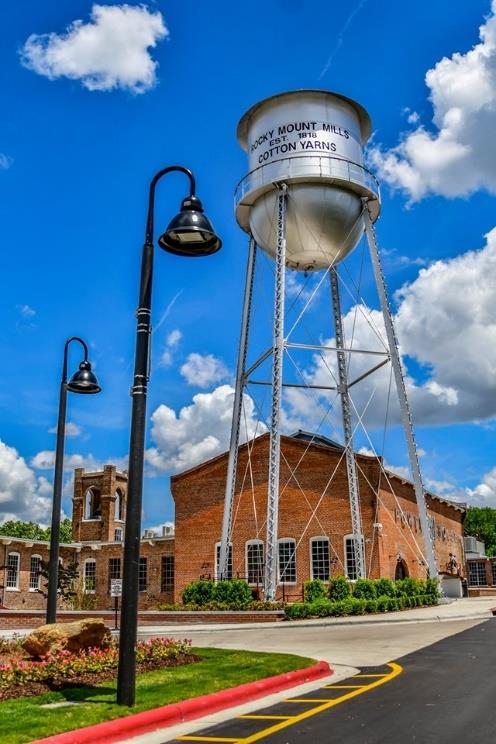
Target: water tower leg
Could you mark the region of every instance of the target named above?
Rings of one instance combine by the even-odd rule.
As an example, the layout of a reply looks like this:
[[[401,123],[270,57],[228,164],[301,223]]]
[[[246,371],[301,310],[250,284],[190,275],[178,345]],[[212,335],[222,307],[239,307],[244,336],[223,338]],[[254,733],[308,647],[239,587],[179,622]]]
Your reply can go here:
[[[438,576],[438,571],[427,511],[426,502],[412,420],[410,412],[396,334],[394,327],[384,276],[382,268],[374,229],[367,205],[365,203],[364,216],[364,222],[374,274],[382,310],[400,408],[400,412],[406,439],[410,465],[414,483],[414,488],[425,547],[429,576],[433,578]]]
[[[237,464],[244,385],[245,370],[249,333],[256,260],[256,243],[251,236],[249,243],[241,326],[236,375],[229,453],[226,483],[223,519],[218,574],[220,578],[228,576],[229,547],[231,542],[232,515],[237,473]]]
[[[347,363],[344,348],[344,338],[342,322],[340,298],[337,271],[335,267],[330,267],[330,280],[337,352],[338,374],[339,385],[338,390],[341,400],[343,427],[346,451],[345,451],[348,481],[350,508],[356,571],[356,577],[349,578],[366,578],[366,569],[364,549],[364,539],[362,530],[359,487],[357,470],[353,444],[353,434],[347,376]]]
[[[274,601],[276,594],[277,580],[278,546],[277,542],[278,532],[278,515],[280,460],[280,414],[282,394],[282,382],[283,358],[285,346],[284,331],[285,271],[286,253],[286,210],[287,188],[283,183],[278,195],[277,210],[277,238],[275,272],[275,289],[273,331],[272,401],[271,416],[267,518],[267,537],[264,585],[265,600]]]

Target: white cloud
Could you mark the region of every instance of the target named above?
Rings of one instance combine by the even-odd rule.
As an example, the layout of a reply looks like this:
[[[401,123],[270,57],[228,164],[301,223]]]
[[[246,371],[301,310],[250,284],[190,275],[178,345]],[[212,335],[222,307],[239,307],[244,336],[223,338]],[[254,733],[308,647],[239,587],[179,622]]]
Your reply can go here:
[[[174,357],[173,352],[177,347],[179,343],[182,338],[182,333],[179,329],[175,329],[170,331],[166,338],[165,345],[165,349],[162,354],[160,360],[160,366],[167,367],[171,367]]]
[[[496,417],[496,313],[496,227],[486,237],[486,244],[480,250],[470,251],[456,257],[436,262],[421,271],[414,281],[405,285],[397,292],[398,308],[395,320],[402,355],[415,360],[422,368],[422,377],[418,380],[407,374],[406,383],[410,402],[416,423],[422,424],[479,421]],[[377,350],[383,349],[376,332],[384,339],[386,335],[381,312],[362,306],[351,308],[343,318],[345,337],[353,340],[354,348]],[[372,426],[383,426],[391,369],[388,364],[351,389],[351,397],[360,413],[375,390],[374,396],[367,411],[366,422]],[[318,395],[315,391],[295,390],[286,392],[287,418],[303,427],[313,426],[323,417],[323,408],[316,405],[319,399],[326,405],[336,394]],[[337,373],[335,352],[314,356],[312,365],[302,373],[309,384],[332,385]],[[351,381],[373,366],[369,356],[353,354],[348,375]],[[393,384],[390,411],[390,421],[399,422],[399,413]],[[334,346],[334,338],[324,343]],[[336,409],[334,422],[339,421]]]
[[[28,305],[26,304],[17,304],[16,308],[21,316],[26,319],[28,319],[36,315],[36,311]]]
[[[96,471],[102,468],[102,462],[97,459],[92,455],[73,454],[64,456],[64,471],[71,471],[75,468],[83,468],[89,471]],[[30,464],[33,468],[40,470],[53,470],[55,463],[55,451],[40,451],[31,459]],[[111,461],[116,464],[114,460]]]
[[[47,514],[51,514],[51,505],[52,487],[45,477],[36,478],[33,472],[15,449],[0,441],[0,522],[10,519],[19,519],[47,523]]]
[[[496,193],[496,149],[494,145],[494,133],[496,126],[496,0],[491,3],[492,12],[480,29],[480,42],[466,53],[455,53],[450,57],[445,57],[426,73],[425,81],[430,91],[429,97],[433,106],[433,132],[420,125],[406,134],[397,146],[387,150],[376,147],[370,150],[370,161],[378,169],[380,177],[393,187],[405,191],[414,202],[431,193],[451,197],[467,195],[482,188]],[[409,118],[410,123],[416,123],[412,113]]]
[[[146,454],[147,462],[157,470],[177,472],[187,469],[228,449],[232,417],[234,390],[230,385],[221,385],[210,393],[200,393],[195,395],[191,405],[183,407],[178,414],[168,406],[162,404],[153,412],[151,436],[156,446],[148,450]],[[241,429],[241,441],[266,431],[266,426],[262,423],[258,423],[253,400],[245,393],[244,398],[244,413]]]
[[[186,379],[187,383],[202,388],[204,388],[228,378],[229,373],[223,362],[211,354],[206,355],[202,355],[198,353],[192,353],[188,355],[186,362],[180,368],[181,375]]]
[[[9,156],[5,154],[0,152],[0,170],[6,170],[10,168],[13,162],[13,159]]]
[[[496,508],[496,465],[490,471],[483,475],[480,483],[473,489],[469,488],[465,489],[467,502],[474,506],[487,506]]]
[[[411,480],[410,469],[406,466],[390,464],[384,459],[383,464],[384,469],[398,476],[403,479],[407,480]],[[371,457],[377,457],[377,453],[375,453],[372,449],[365,447],[361,447],[358,451],[358,453]]]
[[[82,433],[81,427],[80,427],[75,423],[70,421],[66,423],[65,432],[67,437],[78,436]],[[57,425],[49,429],[49,433],[57,433]]]
[[[90,22],[75,20],[67,29],[65,33],[31,34],[21,50],[21,63],[29,69],[52,80],[61,77],[78,80],[90,91],[106,91],[118,88],[129,90],[134,93],[142,93],[155,86],[157,64],[150,55],[149,49],[155,47],[158,41],[169,35],[160,11],[152,14],[145,5],[136,6],[124,5],[96,5],[92,7]]]

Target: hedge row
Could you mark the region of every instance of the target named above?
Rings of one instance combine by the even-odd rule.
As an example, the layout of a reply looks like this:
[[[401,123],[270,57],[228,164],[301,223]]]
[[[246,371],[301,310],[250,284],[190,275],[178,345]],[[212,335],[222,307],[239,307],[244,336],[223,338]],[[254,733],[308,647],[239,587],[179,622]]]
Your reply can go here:
[[[286,605],[285,610],[286,619],[292,620],[313,617],[338,617],[348,615],[360,615],[393,611],[437,604],[437,597],[432,594],[416,595],[412,596],[404,594],[393,597],[387,596],[381,596],[374,599],[361,599],[350,596],[342,600],[334,601],[324,598],[317,599],[312,602],[299,602]]]
[[[311,603],[321,599],[328,599],[332,601],[342,601],[350,597],[363,600],[372,600],[384,597],[399,598],[404,596],[411,597],[428,595],[437,598],[440,594],[437,580],[409,578],[395,581],[386,578],[376,579],[360,579],[352,584],[343,576],[337,576],[330,579],[328,585],[320,580],[307,581],[304,586],[304,598],[306,603]]]

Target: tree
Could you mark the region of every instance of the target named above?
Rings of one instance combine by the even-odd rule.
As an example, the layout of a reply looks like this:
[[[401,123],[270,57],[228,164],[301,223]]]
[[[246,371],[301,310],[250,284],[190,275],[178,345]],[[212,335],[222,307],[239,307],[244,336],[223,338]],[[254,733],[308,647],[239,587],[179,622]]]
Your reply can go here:
[[[486,554],[491,557],[496,556],[496,509],[489,507],[469,507],[464,520],[464,531],[466,535],[471,536],[485,543]]]
[[[76,583],[79,577],[79,572],[78,563],[74,557],[65,565],[59,564],[58,573],[58,590],[59,596],[62,600],[67,601],[73,600],[77,593]],[[49,566],[48,562],[41,560],[39,574],[46,580],[45,587],[48,588]],[[45,597],[47,596],[46,592],[42,592]]]
[[[18,538],[37,540],[50,541],[51,528],[43,528],[39,525],[31,521],[9,520],[0,525],[0,535]],[[60,525],[60,542],[65,543],[72,543],[72,523],[69,518],[65,518]]]

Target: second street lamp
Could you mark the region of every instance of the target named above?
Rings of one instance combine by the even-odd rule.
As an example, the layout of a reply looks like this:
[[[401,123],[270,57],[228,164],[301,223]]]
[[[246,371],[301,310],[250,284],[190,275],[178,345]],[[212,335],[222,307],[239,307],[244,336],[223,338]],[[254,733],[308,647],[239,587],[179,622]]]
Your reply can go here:
[[[94,394],[100,392],[100,387],[88,361],[88,349],[86,344],[80,337],[71,337],[65,342],[59,404],[55,464],[50,544],[48,575],[48,589],[46,619],[47,624],[56,623],[59,558],[59,539],[63,472],[65,434],[67,399],[67,391],[80,394]],[[76,341],[83,346],[84,358],[79,366],[79,370],[67,382],[68,350],[72,341]]]
[[[134,376],[132,390],[132,409],[128,477],[127,510],[126,514],[123,571],[123,591],[121,607],[121,621],[117,694],[117,702],[122,705],[134,706],[136,666],[135,649],[137,637],[138,606],[139,596],[138,588],[143,480],[146,422],[146,402],[149,374],[153,261],[154,208],[156,185],[161,178],[170,172],[180,172],[188,176],[190,187],[189,196],[183,200],[179,213],[170,222],[165,232],[158,240],[159,245],[168,252],[187,257],[211,255],[220,249],[221,242],[204,212],[202,202],[197,198],[195,180],[191,171],[181,166],[173,165],[159,171],[150,183],[145,238],[142,255],[135,356]]]

